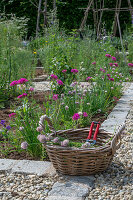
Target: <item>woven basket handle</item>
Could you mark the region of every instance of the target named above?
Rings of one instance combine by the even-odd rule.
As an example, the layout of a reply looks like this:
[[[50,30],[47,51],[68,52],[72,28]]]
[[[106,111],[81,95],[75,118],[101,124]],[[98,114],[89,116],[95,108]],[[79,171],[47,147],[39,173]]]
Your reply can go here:
[[[114,155],[117,149],[119,149],[121,144],[121,133],[124,129],[125,128],[125,124],[121,124],[123,125],[119,126],[117,132],[115,132],[115,135],[111,143],[112,154]]]
[[[43,127],[41,128],[43,128],[45,132],[45,128],[44,121],[46,120],[48,123],[49,128],[51,132],[55,135],[56,135],[56,132],[53,126],[51,119],[46,115],[42,115],[40,118],[39,125]]]

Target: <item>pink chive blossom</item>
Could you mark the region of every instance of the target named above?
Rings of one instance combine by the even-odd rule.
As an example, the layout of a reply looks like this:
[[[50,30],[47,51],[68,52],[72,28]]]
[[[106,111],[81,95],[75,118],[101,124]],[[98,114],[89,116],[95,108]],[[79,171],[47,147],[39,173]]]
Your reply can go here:
[[[66,73],[68,71],[65,69],[61,71],[63,72],[61,73]]]
[[[56,80],[57,79],[58,79],[57,75],[51,74],[50,76],[51,78]]]
[[[126,81],[130,80],[128,79],[130,78],[125,78]]]
[[[27,96],[27,93],[23,93],[23,95],[22,93],[23,97]]]
[[[83,116],[86,117],[88,117],[88,114],[85,112],[83,112]]]
[[[103,71],[102,67],[101,69],[100,67],[100,71]]]
[[[18,99],[23,98],[23,95],[20,95],[17,97]]]
[[[113,63],[109,63],[110,66],[113,66]]]
[[[111,91],[112,90],[115,88],[111,87]]]
[[[20,129],[19,130],[21,131],[25,128],[23,126],[18,128]]]
[[[59,85],[63,85],[63,82],[61,80],[57,80],[57,82]]]
[[[86,143],[82,144],[81,148],[88,148],[92,145],[88,142],[84,142]]]
[[[12,82],[11,81],[10,86],[14,86],[18,84],[18,81],[16,80]]]
[[[53,96],[53,100],[55,100],[55,102],[58,98],[58,94],[54,94]]]
[[[42,126],[40,126],[35,129],[39,132],[41,132],[43,130]]]
[[[30,87],[29,90],[30,91],[34,91],[34,88]]]
[[[128,66],[133,67],[133,63],[128,63]]]
[[[112,60],[115,61],[116,61],[116,57],[113,57],[112,55]]]
[[[91,63],[94,65],[96,65],[96,62]]]
[[[46,137],[45,135],[41,135],[41,134],[37,136],[37,139],[42,143],[46,143],[47,138]]]
[[[103,73],[105,73],[105,70],[103,68]]]
[[[28,143],[26,142],[22,142],[21,145],[22,150],[23,149],[27,149],[28,145]]]
[[[92,77],[87,77],[86,79],[87,81],[92,79]]]
[[[63,147],[67,147],[69,144],[69,140],[67,139],[63,141],[62,140],[61,145]]]
[[[16,114],[17,113],[13,113],[9,114],[9,116],[10,118],[15,116]]]
[[[112,70],[115,70],[115,68],[112,68]]]
[[[65,110],[68,110],[70,108],[67,106],[65,106]]]
[[[118,63],[114,63],[115,66],[118,67]]]
[[[60,141],[58,137],[55,138],[51,141],[54,143],[59,143]]]
[[[105,74],[108,76],[109,79],[111,75],[109,74]]]
[[[111,57],[111,55],[109,54],[104,55],[107,57]]]
[[[17,81],[18,84],[22,84],[26,82],[27,82],[29,81],[25,78],[22,78]]]
[[[80,117],[81,116],[77,113],[75,113],[72,117],[73,120],[78,120]]]
[[[76,73],[78,73],[78,70],[76,69],[71,69],[71,72],[75,74]]]
[[[110,81],[114,81],[114,78],[109,78]]]

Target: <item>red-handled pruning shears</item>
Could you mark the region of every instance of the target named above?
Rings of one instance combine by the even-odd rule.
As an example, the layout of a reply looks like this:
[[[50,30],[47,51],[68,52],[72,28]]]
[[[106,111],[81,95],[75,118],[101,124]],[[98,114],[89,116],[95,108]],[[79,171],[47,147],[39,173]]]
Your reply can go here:
[[[100,122],[95,122],[94,120],[91,124],[90,131],[89,129],[89,134],[86,140],[87,143],[88,141],[91,145],[95,145],[96,143],[97,135],[99,131],[100,126]],[[93,138],[93,140],[91,140],[92,133],[94,124],[98,124],[97,125]]]

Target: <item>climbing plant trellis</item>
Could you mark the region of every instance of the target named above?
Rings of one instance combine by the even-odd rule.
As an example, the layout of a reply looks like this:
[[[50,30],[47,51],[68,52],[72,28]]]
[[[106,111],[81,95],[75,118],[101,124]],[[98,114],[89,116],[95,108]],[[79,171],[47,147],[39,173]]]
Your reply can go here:
[[[119,18],[119,15],[120,11],[130,11],[131,17],[132,19],[133,15],[133,9],[131,3],[131,1],[129,0],[127,0],[128,4],[128,8],[121,8],[121,4],[122,0],[116,0],[116,7],[114,8],[104,8],[104,4],[105,2],[104,0],[100,0],[100,8],[96,8],[98,7],[94,5],[96,4],[97,6],[97,0],[95,0],[95,2],[94,4],[94,0],[89,0],[87,8],[79,8],[81,9],[85,9],[84,17],[82,21],[80,26],[79,30],[81,33],[84,28],[87,20],[87,19],[89,11],[92,10],[93,12],[93,16],[95,28],[96,30],[97,38],[99,38],[101,33],[101,25],[103,13],[105,11],[114,11],[115,13],[114,19],[113,32],[113,36],[116,36],[117,27],[118,25],[120,36],[121,34]]]

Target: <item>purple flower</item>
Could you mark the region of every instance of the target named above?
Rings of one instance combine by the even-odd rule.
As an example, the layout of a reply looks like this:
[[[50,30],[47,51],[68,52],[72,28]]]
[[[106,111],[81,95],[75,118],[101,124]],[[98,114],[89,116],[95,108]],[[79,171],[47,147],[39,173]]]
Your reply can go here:
[[[103,71],[102,67],[101,69],[100,67],[100,71]]]
[[[22,142],[21,145],[22,150],[23,149],[27,149],[28,145],[28,143],[26,142]]]
[[[12,86],[19,84],[18,83],[18,81],[16,80],[12,82],[11,81],[10,86]]]
[[[92,77],[87,77],[86,79],[87,81],[92,79]]]
[[[111,55],[109,54],[104,55],[107,57],[111,57]]]
[[[23,95],[20,95],[17,97],[18,99],[23,98]]]
[[[71,72],[75,74],[76,73],[78,73],[78,70],[76,69],[71,69]]]
[[[109,78],[110,81],[114,81],[114,78]]]
[[[41,143],[45,143],[47,138],[46,137],[45,135],[41,135],[41,134],[37,136],[37,138]]]
[[[63,147],[67,147],[69,144],[69,140],[67,139],[63,141],[62,140],[61,145]]]
[[[103,68],[103,73],[105,73],[105,70]]]
[[[27,93],[23,93],[23,95],[22,93],[23,97],[27,96]]]
[[[51,74],[51,76],[50,74],[51,78],[56,80],[57,79],[58,79],[57,75]]]
[[[65,109],[66,110],[70,109],[69,108],[66,104]]]
[[[9,130],[11,129],[11,126],[7,126],[6,129]]]
[[[54,98],[52,99],[56,101],[58,98],[58,94],[54,94],[52,98]]]
[[[116,61],[116,57],[113,57],[112,55],[112,60],[115,61]]]
[[[96,62],[91,63],[94,65],[96,65]]]
[[[75,102],[75,104],[79,104],[79,102]]]
[[[61,71],[63,72],[61,73],[66,73],[68,71],[65,69]]]
[[[30,87],[29,89],[30,91],[34,91],[34,88]]]
[[[5,125],[6,120],[5,122],[5,120],[1,120],[1,123],[0,124]]]
[[[57,80],[57,82],[59,85],[63,85],[63,82],[61,80]]]
[[[73,120],[78,120],[80,117],[81,116],[77,113],[75,113],[72,117]]]
[[[83,112],[83,116],[86,117],[88,117],[88,114],[85,112]]]
[[[40,126],[35,129],[39,132],[41,132],[43,130],[42,126]]]
[[[111,75],[109,74],[105,74],[108,76],[109,79]]]
[[[54,143],[59,143],[60,141],[58,137],[55,138],[51,141]]]

